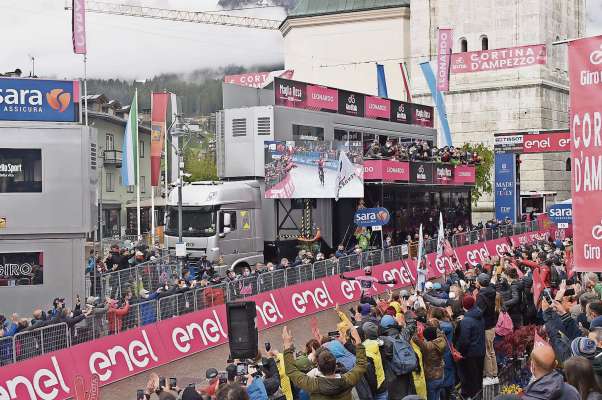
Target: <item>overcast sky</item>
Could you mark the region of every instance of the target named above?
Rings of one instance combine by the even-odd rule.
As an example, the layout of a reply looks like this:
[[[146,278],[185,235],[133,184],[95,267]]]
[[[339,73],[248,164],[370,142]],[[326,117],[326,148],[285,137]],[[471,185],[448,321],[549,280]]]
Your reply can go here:
[[[132,79],[145,79],[163,72],[187,72],[198,68],[224,66],[230,64],[252,65],[283,62],[283,48],[280,32],[218,26],[96,14],[88,13],[87,19],[88,61],[88,77],[118,77]],[[64,0],[0,0],[0,72],[10,71],[20,67],[26,76],[31,70],[30,55],[35,57],[36,74],[47,77],[66,78],[80,77],[83,73],[82,56],[73,54],[71,44],[71,33],[70,12],[64,10]],[[131,4],[165,8],[195,10],[217,10],[217,0],[130,0]],[[588,12],[588,34],[602,34],[602,0],[587,0]],[[279,20],[284,19],[284,11],[277,8],[245,10],[244,13]]]

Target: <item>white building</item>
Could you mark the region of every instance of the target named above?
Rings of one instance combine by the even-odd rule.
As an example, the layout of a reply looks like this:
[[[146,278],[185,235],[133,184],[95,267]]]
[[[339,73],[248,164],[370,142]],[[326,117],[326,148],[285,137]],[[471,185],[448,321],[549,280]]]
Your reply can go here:
[[[568,99],[567,50],[565,45],[551,46],[555,40],[583,36],[585,21],[584,0],[541,1],[527,0],[504,2],[489,0],[413,0],[389,0],[350,2],[339,0],[301,0],[296,8],[281,26],[285,47],[285,68],[295,70],[295,79],[377,95],[376,63],[385,64],[389,97],[396,99],[405,99],[399,63],[405,62],[410,72],[410,83],[414,102],[432,105],[431,96],[419,67],[420,62],[431,60],[437,55],[437,27],[454,29],[454,52],[501,48],[532,44],[546,44],[548,57],[545,65],[485,72],[452,74],[449,92],[444,95],[454,144],[482,142],[492,147],[494,133],[559,128],[568,128]],[[557,193],[557,201],[570,197],[570,174],[567,170],[568,153],[521,156],[521,192],[533,191]],[[473,211],[474,220],[492,217],[493,198],[486,196]]]

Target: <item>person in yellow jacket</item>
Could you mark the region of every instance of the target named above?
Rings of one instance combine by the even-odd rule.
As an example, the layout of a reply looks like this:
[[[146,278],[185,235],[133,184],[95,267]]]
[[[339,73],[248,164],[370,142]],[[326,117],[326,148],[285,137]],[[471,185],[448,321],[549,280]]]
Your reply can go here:
[[[415,389],[417,395],[424,399],[428,398],[427,397],[427,390],[422,358],[422,354],[420,348],[412,339],[411,344],[416,355],[418,359],[419,370],[412,372]]]
[[[270,356],[275,358],[280,378],[280,387],[282,392],[285,396],[287,400],[293,400],[293,396],[291,384],[289,379],[286,373],[284,363],[284,357],[282,353],[280,353],[276,350],[271,350],[269,353]]]
[[[365,339],[363,343],[366,350],[366,355],[371,359],[374,366],[374,374],[367,373],[366,378],[373,392],[374,400],[387,400],[388,396],[387,385],[385,378],[385,374],[379,347],[378,336],[378,326],[372,322],[365,322],[362,326]]]

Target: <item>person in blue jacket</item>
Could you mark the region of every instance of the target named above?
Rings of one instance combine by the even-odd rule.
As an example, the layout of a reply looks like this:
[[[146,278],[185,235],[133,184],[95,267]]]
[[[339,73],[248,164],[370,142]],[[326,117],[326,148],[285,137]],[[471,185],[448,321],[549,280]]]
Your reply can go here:
[[[456,345],[457,350],[461,353],[464,358],[459,363],[459,373],[462,384],[462,396],[465,398],[473,398],[478,392],[482,390],[482,380],[484,365],[484,358],[486,353],[484,321],[481,310],[475,306],[476,301],[474,297],[466,294],[463,299],[462,304],[465,313],[458,325]]]

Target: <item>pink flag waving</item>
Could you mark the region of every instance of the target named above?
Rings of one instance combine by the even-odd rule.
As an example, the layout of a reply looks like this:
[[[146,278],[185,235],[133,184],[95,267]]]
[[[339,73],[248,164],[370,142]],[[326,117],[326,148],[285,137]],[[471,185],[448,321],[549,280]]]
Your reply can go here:
[[[85,18],[85,0],[72,0],[72,35],[73,49],[75,54],[87,54],[86,43]]]
[[[533,282],[533,288],[532,286],[533,294],[533,298],[535,306],[537,307],[539,300],[539,299],[544,288],[544,284],[541,280],[539,267],[533,269],[533,276],[532,274]]]

